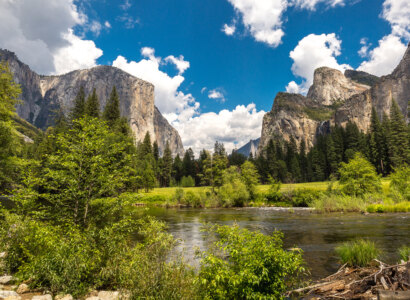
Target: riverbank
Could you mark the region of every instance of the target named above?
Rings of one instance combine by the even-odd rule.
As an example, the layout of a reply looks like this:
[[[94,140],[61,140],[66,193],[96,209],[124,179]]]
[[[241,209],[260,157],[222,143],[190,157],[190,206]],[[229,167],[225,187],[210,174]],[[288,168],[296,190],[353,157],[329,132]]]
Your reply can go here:
[[[309,207],[313,209],[317,212],[351,212],[372,213],[395,212],[410,212],[410,201],[393,201],[390,196],[390,179],[382,179],[382,193],[365,195],[360,197],[348,196],[339,192],[339,186],[338,182],[319,182],[288,184],[282,184],[277,192],[272,192],[272,187],[269,185],[260,185],[256,186],[254,198],[242,205],[246,207]],[[169,187],[165,188],[155,188],[149,192],[131,193],[125,193],[121,195],[122,198],[133,202],[138,206],[181,207],[208,208],[228,207],[218,199],[217,189],[214,190],[210,187]]]

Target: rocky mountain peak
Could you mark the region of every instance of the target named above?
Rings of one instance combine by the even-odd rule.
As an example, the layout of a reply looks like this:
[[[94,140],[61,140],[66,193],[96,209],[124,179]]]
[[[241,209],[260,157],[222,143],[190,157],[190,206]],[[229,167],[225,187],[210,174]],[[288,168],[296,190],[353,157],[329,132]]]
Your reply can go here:
[[[321,67],[316,69],[314,73],[314,79],[313,83],[308,92],[307,97],[312,99],[317,102],[324,105],[331,105],[336,102],[341,102],[347,99],[353,95],[360,93],[370,88],[370,86],[358,83],[346,77],[343,73],[338,70],[327,67]]]
[[[95,87],[100,103],[100,109],[103,110],[111,92],[113,86],[116,86],[120,101],[120,109],[121,115],[127,118],[133,133],[137,142],[142,140],[147,132],[151,133],[152,140],[157,141],[161,154],[165,148],[166,142],[169,142],[172,153],[183,155],[184,151],[181,139],[177,131],[172,127],[155,106],[154,101],[154,86],[119,69],[111,66],[99,66],[88,69],[72,71],[66,74],[53,76],[39,75],[19,60],[15,54],[9,51],[0,49],[0,59],[7,62],[14,76],[15,81],[20,84],[22,89],[21,104],[17,106],[17,112],[19,116],[39,128],[44,129],[54,124],[55,111],[62,111],[67,117],[71,110],[75,97],[82,85],[86,94],[90,94]]]

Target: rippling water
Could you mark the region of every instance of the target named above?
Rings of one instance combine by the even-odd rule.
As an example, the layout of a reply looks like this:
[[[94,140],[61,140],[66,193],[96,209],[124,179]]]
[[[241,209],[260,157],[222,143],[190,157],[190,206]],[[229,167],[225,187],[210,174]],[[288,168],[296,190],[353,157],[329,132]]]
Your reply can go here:
[[[410,214],[372,214],[368,215],[339,213],[327,214],[316,214],[307,209],[244,208],[236,209],[174,209],[150,208],[149,213],[168,223],[170,232],[177,238],[182,240],[179,250],[184,249],[185,255],[191,263],[195,264],[194,249],[197,246],[204,250],[208,245],[200,230],[203,223],[233,224],[235,222],[241,226],[253,230],[261,230],[264,234],[269,234],[278,229],[284,233],[284,241],[285,247],[292,247],[296,246],[302,248],[304,252],[304,257],[311,271],[312,277],[315,279],[326,276],[336,271],[339,265],[333,249],[341,243],[356,238],[367,238],[376,242],[383,252],[382,260],[392,263],[398,260],[397,249],[403,245],[410,245]]]

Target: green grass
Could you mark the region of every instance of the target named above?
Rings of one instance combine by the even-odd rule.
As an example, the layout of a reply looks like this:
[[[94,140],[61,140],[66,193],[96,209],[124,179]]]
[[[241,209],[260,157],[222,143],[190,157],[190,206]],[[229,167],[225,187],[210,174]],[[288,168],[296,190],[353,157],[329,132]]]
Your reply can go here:
[[[403,246],[401,247],[400,247],[398,251],[399,253],[400,259],[406,262],[409,261],[410,261],[410,246]]]
[[[355,241],[342,243],[343,244],[335,249],[340,259],[342,264],[346,263],[350,266],[357,267],[364,267],[369,265],[373,261],[371,260],[377,259],[380,254],[380,250],[376,246],[374,242],[366,240],[361,239]]]
[[[394,203],[379,203],[369,204],[366,209],[367,212],[372,213],[384,213],[405,212],[410,212],[410,201],[402,201],[404,202]]]

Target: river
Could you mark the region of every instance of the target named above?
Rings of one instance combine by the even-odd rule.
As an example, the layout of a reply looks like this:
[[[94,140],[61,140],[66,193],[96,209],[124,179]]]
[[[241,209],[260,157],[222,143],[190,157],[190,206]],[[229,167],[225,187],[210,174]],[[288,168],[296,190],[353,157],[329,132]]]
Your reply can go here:
[[[275,229],[284,232],[284,244],[286,248],[293,247],[300,247],[304,252],[303,257],[311,271],[311,278],[316,279],[327,276],[337,270],[340,266],[335,255],[334,248],[343,242],[357,238],[365,238],[374,241],[383,250],[381,259],[389,263],[393,263],[398,260],[397,249],[403,245],[410,245],[410,213],[382,214],[335,213],[329,214],[317,214],[305,209],[280,210],[273,208],[192,209],[180,209],[150,208],[149,213],[166,222],[169,226],[168,231],[181,241],[178,250],[183,250],[184,256],[193,264],[199,263],[194,258],[194,247],[205,249],[207,243],[200,229],[202,225],[207,222],[221,224],[231,224],[235,222],[241,226],[253,230],[260,230],[266,234],[271,234]]]

